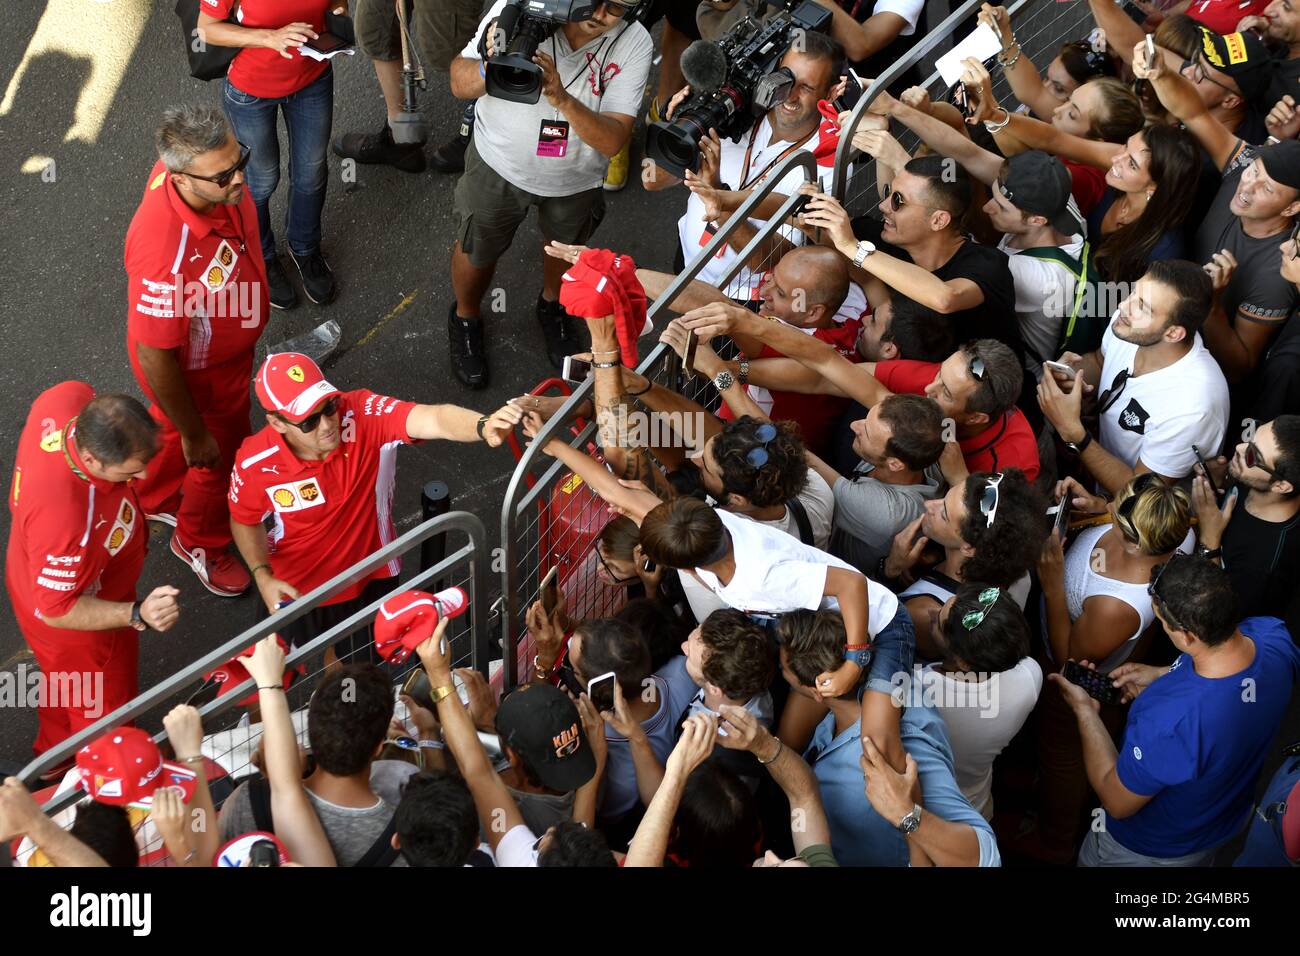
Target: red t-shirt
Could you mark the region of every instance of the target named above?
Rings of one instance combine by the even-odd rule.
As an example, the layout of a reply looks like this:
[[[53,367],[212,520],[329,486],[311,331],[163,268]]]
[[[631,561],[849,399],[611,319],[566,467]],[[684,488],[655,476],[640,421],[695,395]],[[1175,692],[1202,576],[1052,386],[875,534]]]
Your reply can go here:
[[[141,202],[127,232],[124,261],[128,277],[127,351],[136,377],[148,397],[153,398],[136,356],[136,342],[161,349],[179,349],[181,369],[191,372],[238,362],[241,368],[251,366],[254,349],[270,314],[269,298],[254,201],[247,187],[238,206],[216,205],[207,215],[196,212],[181,199],[161,162],[154,164]],[[238,387],[247,390],[248,373]]]
[[[1263,11],[1269,4],[1271,0],[1193,0],[1185,12],[1191,19],[1200,23],[1222,35],[1226,35],[1236,32],[1237,25],[1244,17],[1262,15]]]
[[[12,523],[7,551],[6,584],[18,621],[64,616],[84,593],[110,601],[133,601],[147,545],[148,532],[131,482],[112,482],[91,477],[85,470],[75,446],[75,425],[69,436],[68,425],[94,395],[93,389],[83,382],[65,381],[41,393],[31,407],[19,439],[9,500]]]
[[[959,442],[969,472],[997,472],[1009,467],[1021,468],[1029,482],[1035,480],[1040,468],[1037,440],[1030,425],[1018,408],[1014,407],[983,432]],[[880,382],[895,393],[924,394],[926,387],[936,379],[941,364],[906,360],[877,362],[875,375]]]
[[[1062,158],[1062,162],[1070,174],[1072,182],[1072,193],[1084,217],[1089,216],[1101,200],[1106,188],[1105,171],[1097,167]]]
[[[415,443],[406,430],[407,417],[416,404],[360,389],[341,394],[339,410],[343,442],[322,461],[299,460],[276,431],[267,426],[241,443],[232,472],[228,497],[232,520],[247,525],[258,525],[270,514],[275,524],[269,536],[271,572],[305,594],[393,540],[395,535],[391,512],[396,470],[395,456],[398,444]],[[400,559],[395,559],[337,595],[327,603],[338,603],[356,597],[368,581],[400,574]]]
[[[795,421],[799,426],[805,445],[816,454],[823,454],[829,442],[834,425],[849,404],[849,400],[832,396],[807,394],[775,390],[764,390],[770,395],[772,407],[769,416],[773,421]],[[862,325],[860,319],[852,319],[826,328],[816,329],[811,333],[815,338],[834,346],[839,353],[855,363],[862,361],[855,344]],[[781,358],[783,354],[765,344],[758,358]],[[734,417],[725,402],[718,414],[725,421],[731,421]],[[766,395],[753,396],[757,386],[750,385],[750,395],[762,404]]]
[[[257,97],[272,98],[287,96],[302,89],[321,76],[329,66],[329,61],[318,61],[293,50],[290,58],[285,58],[277,50],[262,48],[244,48],[236,55],[229,68],[228,78],[237,89]],[[325,33],[325,15],[335,0],[243,0],[239,3],[237,17],[238,25],[246,28],[276,30],[296,22],[308,23],[317,34]],[[235,0],[202,0],[201,11],[221,21],[228,17]]]

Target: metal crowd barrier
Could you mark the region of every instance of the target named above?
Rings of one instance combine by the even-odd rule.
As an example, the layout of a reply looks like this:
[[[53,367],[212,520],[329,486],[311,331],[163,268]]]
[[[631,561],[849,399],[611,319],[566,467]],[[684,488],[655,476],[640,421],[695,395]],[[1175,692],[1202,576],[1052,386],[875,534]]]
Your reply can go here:
[[[922,40],[875,80],[853,110],[836,153],[832,193],[852,215],[870,214],[878,218],[875,208],[879,201],[874,162],[860,157],[850,171],[856,152],[851,145],[852,137],[872,101],[907,70],[947,48],[949,40],[960,40],[976,26],[975,16],[984,0],[966,0]],[[1086,38],[1095,25],[1086,0],[1017,0],[1006,5],[1022,52],[1043,73],[1063,42]],[[1001,68],[996,63],[989,67],[995,93],[1002,104],[1013,110],[1019,105],[1010,90]],[[935,70],[922,84],[935,103],[943,99],[949,89]],[[911,154],[919,141],[915,134],[895,122],[891,126],[894,137]]]
[[[568,470],[540,450],[553,437],[561,437],[580,450],[595,440],[596,426],[593,421],[575,435],[569,431],[574,412],[593,392],[591,379],[578,387],[525,451],[506,490],[501,515],[501,542],[504,550],[502,636],[502,688],[512,688],[533,659],[523,618],[529,606],[538,599],[540,579],[553,564],[561,565],[560,581],[570,614],[575,620],[608,615],[622,602],[619,589],[603,586],[596,576],[592,534],[582,531],[594,527],[597,533],[608,517],[604,503],[573,479],[559,482]],[[805,183],[816,179],[816,162],[810,151],[801,150],[785,158],[647,310],[658,331],[666,324],[670,304],[721,248],[744,219],[793,169],[802,171]],[[714,410],[721,401],[706,380],[681,376],[680,358],[670,348],[657,343],[636,369],[641,374]],[[805,200],[797,193],[788,197],[776,214],[760,228],[716,286],[726,294],[740,296],[735,281],[747,261]],[[757,275],[770,269],[778,257],[768,254],[750,270]],[[730,342],[720,345],[724,356]]]
[[[469,610],[449,626],[448,639],[456,666],[471,666],[487,676],[492,652],[487,601],[490,560],[484,526],[479,518],[467,512],[451,512],[427,520],[262,622],[236,636],[28,764],[18,775],[31,788],[39,773],[72,757],[81,747],[111,729],[131,720],[153,732],[170,706],[186,702],[202,684],[204,675],[240,654],[251,645],[284,627],[392,560],[413,552],[416,559],[422,546],[448,534],[463,535],[466,542],[435,563],[412,575],[408,567],[392,593],[414,589],[437,590],[460,585],[469,595]],[[250,773],[249,759],[261,727],[241,719],[244,709],[239,702],[257,692],[251,678],[199,707],[204,729],[204,753],[234,779]],[[322,661],[325,649],[371,624],[381,601],[377,600],[293,651],[286,657],[286,670],[302,666],[304,671],[288,690],[291,712],[303,711],[325,671]],[[44,808],[46,814],[56,814],[84,798],[84,791],[76,788],[49,801]],[[420,663],[414,654],[400,666],[384,664],[397,685]],[[359,643],[357,649],[338,655],[342,663],[370,661],[371,642]],[[159,744],[167,740],[165,730],[153,734]]]

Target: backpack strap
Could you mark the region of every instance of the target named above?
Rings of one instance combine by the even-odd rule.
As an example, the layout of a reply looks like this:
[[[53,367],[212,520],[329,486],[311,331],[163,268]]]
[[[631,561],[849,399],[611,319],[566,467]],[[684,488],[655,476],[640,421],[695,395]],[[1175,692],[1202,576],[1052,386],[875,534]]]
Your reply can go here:
[[[815,540],[810,520],[805,507],[800,499],[796,496],[787,501],[787,506],[794,518],[798,527],[800,540],[805,544],[811,547],[815,547]]]
[[[363,857],[354,864],[354,868],[389,867],[397,858],[399,853],[398,849],[392,846],[392,838],[396,832],[395,812],[390,818],[384,830],[367,851]]]
[[[248,790],[250,805],[254,820],[255,828],[263,832],[274,833],[274,825],[271,798],[271,790],[269,781],[266,777],[258,775],[250,778],[248,784]]]
[[[1072,274],[1076,282],[1075,300],[1060,339],[1062,344],[1068,341],[1074,333],[1087,282],[1086,278],[1091,244],[1085,239],[1081,252],[1081,257],[1077,260],[1058,247],[1037,247],[1018,253],[1042,261],[1049,261],[1062,265]]]

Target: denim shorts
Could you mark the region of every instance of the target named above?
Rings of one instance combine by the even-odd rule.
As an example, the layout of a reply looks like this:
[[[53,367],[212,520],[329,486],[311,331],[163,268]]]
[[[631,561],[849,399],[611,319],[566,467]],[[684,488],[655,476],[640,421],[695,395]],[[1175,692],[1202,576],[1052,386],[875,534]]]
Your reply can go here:
[[[898,674],[910,676],[913,669],[916,643],[913,623],[905,605],[900,600],[896,613],[888,625],[877,633],[873,639],[866,681],[863,690],[870,690],[894,696],[899,685]]]

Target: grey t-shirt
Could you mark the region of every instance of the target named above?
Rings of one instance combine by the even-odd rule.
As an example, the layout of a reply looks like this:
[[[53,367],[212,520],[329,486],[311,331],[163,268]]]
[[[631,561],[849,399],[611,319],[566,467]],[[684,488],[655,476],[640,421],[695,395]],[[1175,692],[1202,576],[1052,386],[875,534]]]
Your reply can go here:
[[[371,765],[370,786],[379,799],[373,806],[365,808],[342,807],[324,800],[308,790],[308,795],[314,806],[339,867],[350,867],[360,860],[385,831],[401,799],[401,790],[407,779],[419,770],[415,765],[404,761],[378,760]],[[248,792],[248,784],[246,780],[234,790],[222,806],[218,822],[221,843],[257,829]],[[408,864],[399,856],[392,865],[402,867]]]
[[[1230,204],[1244,174],[1258,156],[1260,149],[1241,141],[1235,155],[1224,168],[1221,186],[1195,234],[1193,251],[1197,264],[1209,263],[1214,254],[1226,249],[1236,258],[1238,265],[1220,298],[1226,317],[1231,321],[1239,314],[1248,320],[1268,324],[1282,324],[1300,304],[1295,286],[1280,275],[1281,247],[1291,226],[1272,236],[1255,239],[1245,234],[1239,218],[1231,211]]]
[[[601,186],[609,160],[569,130],[562,153],[556,142],[539,146],[542,126],[568,123],[543,95],[536,104],[523,104],[485,95],[476,102],[475,147],[486,164],[508,182],[535,195],[547,197],[568,196]],[[641,23],[622,23],[574,51],[560,29],[542,43],[538,50],[552,57],[567,92],[588,109],[598,113],[616,113],[634,117],[639,115],[655,44]],[[479,37],[505,6],[505,0],[496,0],[460,56],[477,61]]]
[[[834,529],[831,540],[830,553],[848,562],[868,576],[874,576],[880,559],[888,554],[894,536],[923,512],[925,501],[938,497],[940,486],[940,476],[935,465],[926,471],[924,483],[911,485],[894,485],[881,482],[870,477],[870,466],[865,464],[851,479],[841,476],[834,484],[835,508]]]

